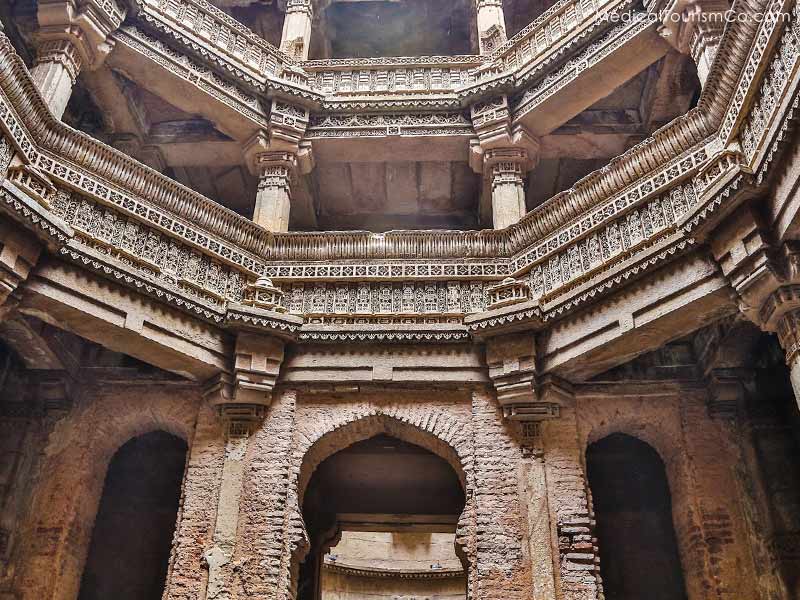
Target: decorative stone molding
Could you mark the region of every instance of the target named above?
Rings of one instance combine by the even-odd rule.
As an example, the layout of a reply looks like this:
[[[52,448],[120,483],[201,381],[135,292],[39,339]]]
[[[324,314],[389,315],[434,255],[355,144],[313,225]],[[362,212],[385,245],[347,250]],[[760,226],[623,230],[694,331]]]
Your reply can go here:
[[[527,301],[530,295],[530,290],[527,284],[510,277],[507,277],[498,284],[492,286],[487,289],[489,305],[487,309],[491,310]]]

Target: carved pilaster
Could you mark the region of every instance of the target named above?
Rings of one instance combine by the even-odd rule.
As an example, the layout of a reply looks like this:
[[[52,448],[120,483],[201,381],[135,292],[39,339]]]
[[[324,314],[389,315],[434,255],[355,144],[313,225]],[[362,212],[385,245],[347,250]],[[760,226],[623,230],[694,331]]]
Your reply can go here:
[[[704,87],[720,42],[725,23],[724,15],[729,9],[729,3],[725,0],[678,0],[663,14],[662,36],[680,52],[691,56],[697,67],[697,73],[701,83]]]
[[[119,27],[125,16],[125,11],[113,0],[102,2],[92,0],[78,4],[73,0],[39,0],[37,14],[39,25],[37,36],[37,59],[32,71],[33,78],[45,101],[58,119],[62,116],[81,68],[97,69],[103,62],[113,47],[108,35]]]
[[[602,600],[603,595],[599,564],[599,552],[595,535],[595,522],[590,491],[583,463],[583,447],[579,441],[576,402],[569,388],[562,385],[547,387],[541,391],[542,401],[560,405],[560,417],[541,424],[541,431],[550,519],[554,525],[558,546],[559,589],[556,597],[573,598],[583,600]]]
[[[311,0],[288,0],[286,6],[286,15],[284,21],[280,48],[293,59],[299,61],[307,60],[309,51],[313,13]]]
[[[480,53],[484,55],[490,54],[505,42],[507,38],[502,0],[477,0],[477,22]]]

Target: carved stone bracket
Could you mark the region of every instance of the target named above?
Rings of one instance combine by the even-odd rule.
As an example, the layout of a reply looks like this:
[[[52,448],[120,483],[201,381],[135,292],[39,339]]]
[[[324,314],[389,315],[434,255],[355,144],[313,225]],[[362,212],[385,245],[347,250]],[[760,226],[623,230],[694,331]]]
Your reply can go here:
[[[33,79],[54,115],[58,118],[62,116],[81,68],[98,69],[113,48],[113,42],[108,36],[119,27],[127,12],[113,0],[90,0],[79,4],[74,0],[40,0],[37,4],[37,15],[39,26],[36,37],[38,45],[36,62],[32,71]]]
[[[740,368],[720,368],[711,370],[709,380],[708,413],[710,417],[714,419],[735,420],[741,413],[746,395],[746,382],[752,380],[753,376],[752,370]]]
[[[204,392],[207,399],[220,415],[230,435],[244,435],[260,422],[272,401],[272,396],[284,358],[285,343],[295,339],[302,324],[302,318],[287,314],[278,304],[280,300],[280,290],[271,286],[268,279],[261,278],[247,291],[246,304],[230,303],[227,308],[224,325],[236,334],[231,371],[221,373],[207,382]]]
[[[494,385],[498,400],[505,418],[514,421],[534,422],[560,417],[560,407],[572,401],[572,389],[569,383],[553,375],[548,374],[542,375],[537,373],[535,336],[531,333],[515,333],[495,337],[487,340],[486,357],[489,368],[489,375]]]

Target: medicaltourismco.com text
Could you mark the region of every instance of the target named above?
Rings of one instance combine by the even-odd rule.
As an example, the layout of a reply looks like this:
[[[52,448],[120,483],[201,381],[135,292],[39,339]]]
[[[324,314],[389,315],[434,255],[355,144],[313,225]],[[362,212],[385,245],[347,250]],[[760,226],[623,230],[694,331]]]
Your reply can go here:
[[[602,16],[603,20],[614,24],[645,20],[655,23],[664,24],[668,22],[676,23],[689,22],[716,23],[745,22],[749,21],[762,22],[771,20],[785,22],[791,21],[791,13],[765,13],[759,12],[750,14],[729,10],[724,12],[707,12],[693,11],[680,13],[674,12],[647,13],[639,12],[608,13]]]

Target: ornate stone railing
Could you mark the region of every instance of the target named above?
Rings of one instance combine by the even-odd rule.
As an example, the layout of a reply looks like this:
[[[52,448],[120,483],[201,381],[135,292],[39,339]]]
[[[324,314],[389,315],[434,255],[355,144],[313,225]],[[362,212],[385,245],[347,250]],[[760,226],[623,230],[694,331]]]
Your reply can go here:
[[[492,53],[489,58],[490,66],[487,71],[515,72],[519,77],[552,54],[560,52],[592,24],[605,18],[609,14],[616,11],[629,8],[631,3],[626,0],[562,0],[550,8]]]
[[[209,318],[221,319],[221,306],[242,300],[242,290],[259,275],[272,276],[283,290],[286,307],[348,315],[414,313],[451,318],[486,309],[487,288],[509,276],[526,279],[534,296],[547,303],[581,286],[586,297],[624,281],[624,273],[605,283],[604,276],[613,266],[638,271],[693,244],[689,234],[731,194],[720,186],[748,176],[751,158],[780,127],[778,110],[797,99],[787,93],[796,88],[798,69],[798,20],[782,29],[781,21],[766,19],[759,23],[742,20],[731,24],[717,54],[727,67],[711,73],[698,107],[526,216],[520,223],[502,231],[364,233],[348,232],[270,234],[247,220],[95,140],[60,123],[51,116],[7,38],[0,36],[0,126],[17,157],[12,183],[30,190],[30,196],[73,226],[77,234],[61,251],[73,260]],[[720,143],[717,134],[726,112],[741,98],[738,81],[760,88],[758,115],[745,116],[746,155]],[[763,85],[760,77],[738,77],[746,64],[754,64],[753,51],[768,53],[770,46],[759,41],[777,36],[781,68],[769,69]],[[772,13],[782,10],[782,3],[739,0],[737,7]],[[780,102],[767,102],[767,97],[781,97]]]
[[[481,64],[481,56],[450,56],[448,57],[409,57],[378,59],[353,59],[309,61],[302,64],[302,68],[309,76],[313,87],[327,95],[351,96],[356,95],[383,95],[387,94],[406,95],[453,93],[456,89],[473,83],[476,79],[474,68]]]

